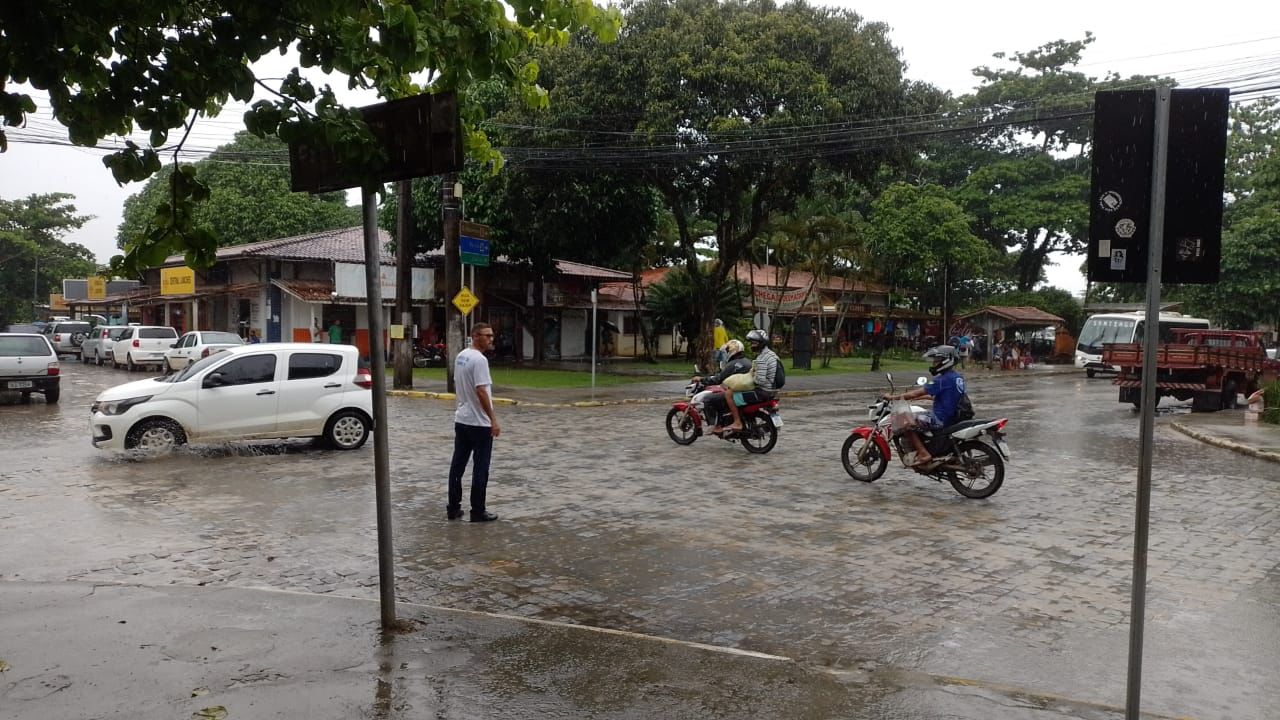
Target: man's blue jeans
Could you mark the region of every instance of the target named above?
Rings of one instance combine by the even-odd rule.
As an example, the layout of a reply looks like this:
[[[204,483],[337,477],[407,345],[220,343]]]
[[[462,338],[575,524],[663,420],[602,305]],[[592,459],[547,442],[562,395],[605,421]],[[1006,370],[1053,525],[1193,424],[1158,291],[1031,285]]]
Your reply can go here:
[[[477,426],[455,423],[455,442],[448,480],[448,511],[459,511],[462,495],[462,477],[469,459],[474,455],[474,460],[470,499],[470,508],[472,513],[483,513],[486,509],[486,491],[489,473],[493,442],[491,428],[486,426]]]

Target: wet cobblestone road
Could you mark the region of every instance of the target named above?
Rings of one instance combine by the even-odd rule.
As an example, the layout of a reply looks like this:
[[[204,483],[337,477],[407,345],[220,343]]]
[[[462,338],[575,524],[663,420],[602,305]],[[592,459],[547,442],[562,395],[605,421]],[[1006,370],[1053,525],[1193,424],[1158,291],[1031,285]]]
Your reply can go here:
[[[949,488],[894,467],[871,486],[851,481],[839,465],[839,448],[850,427],[861,422],[871,392],[785,400],[783,433],[774,452],[760,457],[713,438],[679,448],[663,432],[664,404],[572,409],[501,407],[504,431],[495,449],[489,505],[503,520],[478,526],[444,520],[444,478],[452,443],[451,406],[441,401],[389,398],[398,597],[406,601],[588,624],[785,655],[843,670],[888,665],[1108,703],[1123,703],[1138,421],[1106,381],[1059,375],[970,381],[979,415],[1008,415],[1014,456],[1002,490],[988,501],[966,501]],[[132,378],[120,371],[67,364],[61,405],[0,399],[0,579],[265,587],[364,597],[378,596],[371,444],[354,454],[319,450],[302,441],[202,447],[151,460],[98,452],[88,442],[88,404],[100,389]],[[1275,465],[1209,447],[1159,426],[1150,557],[1144,709],[1203,717],[1265,718],[1280,694],[1280,572],[1275,549],[1280,530],[1280,488]]]

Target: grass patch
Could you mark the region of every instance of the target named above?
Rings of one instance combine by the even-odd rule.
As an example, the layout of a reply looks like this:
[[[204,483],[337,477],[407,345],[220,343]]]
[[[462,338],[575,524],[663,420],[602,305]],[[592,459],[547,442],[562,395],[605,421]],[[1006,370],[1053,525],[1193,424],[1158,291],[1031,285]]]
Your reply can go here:
[[[686,378],[694,374],[692,360],[664,358],[654,364],[641,360],[608,361],[596,371],[596,387],[617,386],[640,382]],[[498,387],[539,389],[586,388],[592,386],[589,365],[580,369],[558,369],[491,365],[491,373]],[[821,368],[821,358],[814,358],[811,370],[791,369],[791,358],[784,357],[788,380],[799,377],[832,375],[869,372],[872,360],[868,357],[833,358],[830,368]],[[909,382],[927,371],[926,364],[913,353],[910,358],[894,357],[887,354],[881,358],[881,372],[891,372]],[[416,379],[445,382],[445,368],[414,368],[413,373]]]
[[[495,386],[499,388],[506,387],[539,389],[588,388],[592,386],[590,370],[570,370],[496,366],[490,368]],[[595,387],[607,387],[663,379],[657,375],[626,375],[597,371],[595,381]],[[445,372],[443,368],[415,368],[413,374],[416,379],[445,381]]]

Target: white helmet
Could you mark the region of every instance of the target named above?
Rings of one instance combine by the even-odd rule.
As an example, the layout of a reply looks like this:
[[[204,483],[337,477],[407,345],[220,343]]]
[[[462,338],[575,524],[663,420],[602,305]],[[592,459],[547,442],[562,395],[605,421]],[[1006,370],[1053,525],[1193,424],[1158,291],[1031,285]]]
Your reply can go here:
[[[923,358],[931,361],[930,372],[933,375],[937,375],[954,367],[959,362],[959,353],[953,346],[947,345],[940,345],[930,349],[924,353]]]
[[[725,358],[731,358],[744,351],[744,347],[741,341],[734,339],[730,339],[721,347],[721,351],[725,353]]]

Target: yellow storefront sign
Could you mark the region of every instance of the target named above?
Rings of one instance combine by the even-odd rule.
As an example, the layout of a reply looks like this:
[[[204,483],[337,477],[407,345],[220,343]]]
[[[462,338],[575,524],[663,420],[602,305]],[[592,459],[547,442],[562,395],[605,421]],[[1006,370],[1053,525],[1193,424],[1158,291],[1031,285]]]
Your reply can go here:
[[[479,299],[464,285],[457,295],[453,298],[452,302],[457,309],[464,315],[468,315],[474,308],[479,303]]]
[[[174,295],[193,294],[195,290],[195,279],[194,272],[191,268],[183,266],[174,268],[161,268],[161,295]]]
[[[105,299],[107,283],[106,278],[101,276],[92,276],[87,279],[87,300],[100,300]]]

